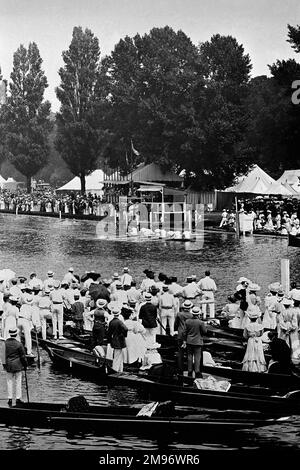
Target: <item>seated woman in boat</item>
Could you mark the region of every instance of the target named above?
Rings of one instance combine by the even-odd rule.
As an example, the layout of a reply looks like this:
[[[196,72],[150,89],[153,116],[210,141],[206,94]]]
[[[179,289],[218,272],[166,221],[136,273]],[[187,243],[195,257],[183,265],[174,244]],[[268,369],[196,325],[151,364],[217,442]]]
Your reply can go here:
[[[261,337],[263,332],[263,328],[262,324],[258,322],[261,313],[258,307],[251,305],[247,311],[247,315],[249,319],[249,324],[245,328],[243,334],[244,338],[248,340],[246,352],[242,362],[243,362],[242,370],[246,371],[255,372],[265,372],[267,368],[266,365]]]
[[[146,331],[142,324],[138,321],[132,319],[132,309],[122,307],[122,312],[121,310],[124,319],[124,323],[128,329],[127,336],[125,339],[126,349],[123,350],[125,355],[124,359],[124,363],[132,364],[137,361],[142,361],[144,357],[147,348],[146,345],[146,340],[144,336]]]
[[[274,226],[272,216],[271,210],[267,210],[267,218],[264,228],[265,230],[272,231],[274,230]]]

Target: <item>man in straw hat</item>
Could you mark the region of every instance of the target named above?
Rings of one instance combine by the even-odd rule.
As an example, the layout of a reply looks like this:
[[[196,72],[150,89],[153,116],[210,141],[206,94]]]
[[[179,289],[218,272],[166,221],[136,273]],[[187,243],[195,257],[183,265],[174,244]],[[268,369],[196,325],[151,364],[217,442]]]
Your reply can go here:
[[[203,319],[206,319],[207,305],[209,305],[209,318],[215,318],[215,303],[214,294],[217,290],[217,287],[215,282],[210,276],[210,271],[206,269],[205,273],[205,277],[201,278],[197,285],[198,285],[198,287],[203,293],[202,301],[205,301],[210,302],[209,304],[203,303],[202,306]]]
[[[20,309],[17,325],[20,331],[24,333],[25,340],[25,344],[27,355],[33,357],[32,350],[32,346],[31,329],[32,325],[33,307],[32,308],[33,302],[33,295],[26,294],[23,299],[24,302]]]
[[[140,321],[141,319],[142,324],[146,330],[145,334],[147,343],[151,344],[155,342],[156,338],[157,326],[157,308],[152,302],[152,295],[147,292],[144,295],[145,303],[141,305],[138,316]]]
[[[203,340],[203,335],[205,335],[207,331],[206,325],[200,318],[200,311],[199,307],[195,306],[191,310],[192,318],[187,318],[184,328],[183,333],[183,348],[187,347],[188,361],[188,376],[191,377],[193,376],[193,367],[195,372],[195,377],[198,378],[202,377],[202,370],[203,358],[202,354]]]
[[[168,324],[171,336],[175,335],[174,334],[175,310],[176,306],[175,302],[174,295],[169,292],[169,285],[165,283],[162,287],[163,291],[159,298],[158,304],[159,312],[161,319],[162,325],[162,329],[161,331],[164,336],[166,333],[167,322]]]
[[[119,319],[120,312],[120,308],[118,306],[114,306],[112,310],[113,318],[109,323],[107,334],[107,338],[110,345],[113,350],[113,360],[112,369],[117,372],[123,372],[123,349],[126,348],[126,344],[125,339],[127,335],[128,330],[124,323]]]
[[[192,318],[191,310],[193,306],[192,302],[189,300],[185,300],[182,305],[181,309],[175,318],[174,328],[178,333],[177,337],[178,355],[178,373],[183,376],[184,368],[184,354],[183,341],[184,343],[183,334],[186,320]]]
[[[11,408],[13,397],[13,386],[15,382],[16,394],[16,404],[22,403],[22,370],[27,368],[27,363],[25,354],[25,350],[21,342],[19,342],[16,338],[18,334],[18,329],[9,329],[9,338],[5,342],[5,353],[2,362],[3,362],[3,366],[6,371],[7,377],[8,404]]]
[[[63,332],[63,293],[60,287],[60,282],[55,280],[54,285],[54,290],[52,290],[49,297],[52,303],[51,312],[52,310],[52,316],[53,338],[57,340],[57,330],[58,332],[59,339],[64,339]]]

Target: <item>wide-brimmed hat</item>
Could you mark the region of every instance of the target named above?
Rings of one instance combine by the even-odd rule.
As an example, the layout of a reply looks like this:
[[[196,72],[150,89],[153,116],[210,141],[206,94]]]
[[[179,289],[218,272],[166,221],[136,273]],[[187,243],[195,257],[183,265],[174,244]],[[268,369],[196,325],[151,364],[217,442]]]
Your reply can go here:
[[[200,314],[201,312],[199,307],[198,306],[194,306],[191,310],[192,315],[196,315],[195,316]]]
[[[117,289],[121,289],[122,287],[122,283],[120,281],[116,281],[115,285]]]
[[[15,296],[10,296],[9,299],[12,303],[13,302],[17,303],[19,300],[19,298]]]
[[[278,290],[282,287],[280,283],[278,282],[273,282],[275,283],[271,283],[268,287],[271,292],[278,292]]]
[[[162,289],[166,291],[169,290],[169,286],[165,284],[162,286]]]
[[[114,280],[115,279],[119,279],[119,275],[116,271],[113,275]]]
[[[193,307],[193,303],[189,300],[185,300],[182,305],[182,308],[187,309],[191,309]]]
[[[298,301],[300,301],[300,289],[299,291],[298,289],[294,291],[292,295],[292,299]]]
[[[284,297],[282,301],[283,305],[288,306],[294,305],[293,304],[293,300],[291,299],[285,298]]]
[[[237,282],[240,283],[247,282],[249,285],[250,281],[248,278],[244,277],[240,277]]]
[[[50,270],[47,272],[47,274],[50,278],[51,277],[54,275],[54,272]]]
[[[129,268],[128,267],[124,267],[123,270],[125,272],[129,272]]]
[[[121,310],[120,309],[118,306],[114,306],[112,309],[111,313],[115,316],[119,316]]]
[[[148,343],[146,346],[148,350],[160,348],[161,346],[161,344],[160,344],[155,341],[156,342]]]
[[[284,296],[285,294],[285,292],[282,287],[280,287],[277,292],[277,295],[280,296]]]
[[[44,293],[45,295],[49,295],[51,291],[49,290],[51,289],[45,289]]]
[[[104,285],[110,285],[112,283],[112,279],[111,278],[107,279],[109,278],[104,278],[102,282]]]
[[[69,272],[73,272],[74,270],[73,266],[72,268],[71,266],[68,270]]]
[[[258,284],[252,283],[251,282],[248,286],[249,291],[254,291],[256,292],[260,290],[261,288]]]
[[[12,337],[16,337],[18,334],[18,330],[16,329],[9,329],[9,335]]]
[[[60,281],[58,280],[57,279],[54,283],[54,287],[57,288],[61,287],[60,286]]]
[[[33,302],[33,297],[32,295],[28,295],[24,297],[24,302],[29,305],[31,305]]]
[[[247,314],[250,319],[259,318],[261,315],[261,313],[258,307],[253,305],[250,305],[247,310]]]
[[[107,304],[107,301],[104,299],[98,299],[96,302],[96,306],[100,308],[104,308]]]
[[[38,275],[34,272],[33,271],[30,275],[30,278],[34,277],[32,276],[36,276]]]

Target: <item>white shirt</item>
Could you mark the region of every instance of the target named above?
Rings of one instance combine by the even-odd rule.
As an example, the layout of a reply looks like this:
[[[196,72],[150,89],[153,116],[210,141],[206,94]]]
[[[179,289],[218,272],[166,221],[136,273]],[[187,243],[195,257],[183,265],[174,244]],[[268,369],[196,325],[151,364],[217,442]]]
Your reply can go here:
[[[120,280],[123,286],[126,285],[131,285],[132,279],[133,279],[132,276],[127,273],[125,273],[121,276]]]
[[[205,278],[200,279],[200,280],[198,283],[198,287],[203,291],[210,291],[215,292],[217,289],[215,282],[215,281],[208,276],[203,277]]]
[[[28,284],[31,288],[35,287],[39,287],[41,290],[43,287],[43,282],[42,280],[37,278],[38,277],[34,277],[34,278],[30,280]]]

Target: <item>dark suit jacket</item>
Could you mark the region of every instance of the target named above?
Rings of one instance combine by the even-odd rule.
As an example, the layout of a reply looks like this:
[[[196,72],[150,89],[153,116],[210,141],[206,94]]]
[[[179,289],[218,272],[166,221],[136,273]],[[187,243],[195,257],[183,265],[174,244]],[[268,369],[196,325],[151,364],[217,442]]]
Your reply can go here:
[[[5,363],[7,372],[11,372],[12,373],[22,371],[25,366],[26,368],[27,364],[25,353],[25,350],[21,342],[14,338],[8,338],[5,342]]]
[[[117,349],[122,349],[126,347],[126,344],[125,339],[127,335],[128,330],[124,323],[118,318],[113,318],[109,323],[107,335],[108,341],[111,345],[112,348]]]

